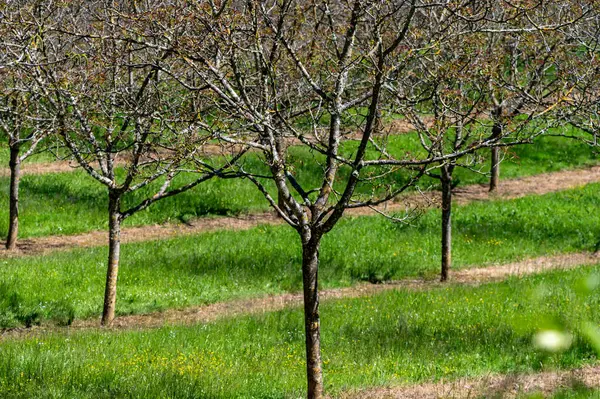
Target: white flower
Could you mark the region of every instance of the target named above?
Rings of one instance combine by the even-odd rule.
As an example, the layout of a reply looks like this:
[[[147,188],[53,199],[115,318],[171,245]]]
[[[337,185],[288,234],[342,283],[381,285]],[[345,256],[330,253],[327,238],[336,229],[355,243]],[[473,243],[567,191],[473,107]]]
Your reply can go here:
[[[571,334],[565,333],[560,331],[552,330],[544,330],[546,331],[541,331],[536,334],[533,339],[533,342],[536,347],[547,351],[556,352],[565,350],[569,348],[572,342],[573,338]]]

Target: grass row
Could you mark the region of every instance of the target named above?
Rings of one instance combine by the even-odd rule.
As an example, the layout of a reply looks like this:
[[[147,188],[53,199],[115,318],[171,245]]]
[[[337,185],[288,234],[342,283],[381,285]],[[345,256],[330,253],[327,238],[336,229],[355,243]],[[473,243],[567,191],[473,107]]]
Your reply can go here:
[[[559,399],[596,399],[600,398],[600,390],[587,386],[583,383],[576,381],[572,382],[571,386],[559,389],[558,391],[550,395],[545,395],[541,393],[537,392],[531,393],[532,394],[523,395],[522,399],[542,399],[546,398]]]
[[[107,228],[107,194],[104,188],[81,171],[69,173],[23,177],[21,188],[21,219],[20,231],[21,237],[30,237],[63,234],[73,234]],[[127,219],[124,225],[143,225],[166,222],[186,221],[196,217],[264,211],[268,210],[267,202],[250,182],[235,180],[212,180],[202,184],[194,190],[157,203],[147,210]],[[521,146],[507,150],[507,161],[502,164],[502,177],[511,178],[591,165],[598,162],[598,156],[591,148],[575,141],[567,141],[554,137],[546,137],[532,145]],[[296,173],[300,181],[310,187],[318,186],[322,171],[314,159],[315,155],[304,148],[292,147],[290,152],[296,166]],[[8,177],[0,178],[0,236],[6,236],[8,227]],[[413,134],[390,137],[390,151],[401,152],[419,151]],[[455,181],[460,185],[486,182],[486,176],[464,169],[456,171]],[[261,162],[257,154],[251,154],[246,161],[246,170],[260,169]],[[406,172],[399,171],[387,177],[388,182],[399,185],[407,180]],[[148,190],[126,197],[125,207],[137,203],[148,194]],[[420,182],[421,188],[436,187],[437,182],[426,178]],[[372,188],[362,187],[363,193],[369,193]],[[481,170],[490,169],[486,161]]]
[[[247,231],[225,231],[124,245],[122,250],[117,310],[119,314],[141,313],[246,297],[300,290],[302,281],[299,239],[294,231],[286,226],[263,226]],[[525,257],[593,249],[600,238],[600,184],[593,184],[579,189],[506,201],[482,202],[456,208],[454,215],[454,258],[456,269],[509,261]],[[440,215],[438,210],[430,210],[410,226],[394,224],[380,217],[365,217],[343,220],[324,240],[321,251],[320,281],[322,287],[348,286],[360,281],[376,282],[412,276],[431,276],[437,272],[440,259]],[[66,325],[73,317],[84,318],[97,316],[101,309],[107,254],[105,247],[56,253],[39,257],[16,258],[0,261],[0,326],[32,324],[47,318]]]
[[[583,321],[600,322],[600,296],[597,289],[583,296],[577,288],[591,274],[600,274],[600,266],[546,274],[476,287],[453,286],[422,292],[398,291],[388,292],[365,298],[330,301],[322,304],[322,342],[326,390],[334,396],[345,390],[464,377],[474,377],[490,373],[529,372],[555,368],[574,368],[596,360],[595,352],[576,332]],[[157,397],[180,398],[277,398],[302,396],[304,388],[304,340],[301,308],[189,327],[176,326],[144,331],[110,332],[95,331],[52,335],[0,343],[0,395],[4,398],[107,398],[111,397],[130,398]],[[564,353],[550,354],[534,347],[531,338],[541,329],[565,327],[575,331],[574,343]]]

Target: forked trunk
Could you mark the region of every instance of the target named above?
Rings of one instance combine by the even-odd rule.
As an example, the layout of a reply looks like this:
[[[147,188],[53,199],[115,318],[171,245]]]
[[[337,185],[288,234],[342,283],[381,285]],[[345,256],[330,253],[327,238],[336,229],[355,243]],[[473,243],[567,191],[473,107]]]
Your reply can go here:
[[[323,377],[320,344],[320,322],[319,313],[318,280],[319,252],[320,238],[312,238],[303,242],[303,261],[302,265],[303,279],[304,303],[306,347],[307,375],[308,388],[306,396],[310,399],[319,399],[323,397]]]
[[[101,324],[108,327],[113,321],[115,316],[116,296],[117,282],[120,254],[120,229],[121,225],[120,202],[120,196],[111,193],[109,196],[109,252],[103,311]]]
[[[20,157],[20,149],[19,145],[10,145],[10,160],[9,164],[10,172],[10,183],[9,206],[9,226],[6,244],[6,248],[9,250],[15,250],[18,236],[19,198],[20,168],[21,164]]]
[[[441,281],[447,281],[449,276],[449,271],[451,267],[452,249],[452,225],[451,221],[452,201],[452,172],[449,166],[444,166],[441,171],[442,195],[442,252],[441,275]]]

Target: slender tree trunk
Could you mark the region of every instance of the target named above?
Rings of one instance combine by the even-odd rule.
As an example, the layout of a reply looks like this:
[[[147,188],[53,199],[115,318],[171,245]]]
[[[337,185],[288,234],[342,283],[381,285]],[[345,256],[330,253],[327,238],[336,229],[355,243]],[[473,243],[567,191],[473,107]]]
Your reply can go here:
[[[109,193],[109,252],[107,273],[105,291],[103,311],[101,324],[108,327],[114,319],[115,315],[116,295],[118,271],[120,255],[120,229],[121,225],[120,202],[121,199],[119,194]]]
[[[441,275],[441,281],[447,281],[449,276],[449,271],[451,267],[452,257],[452,224],[451,220],[452,202],[452,166],[447,165],[442,167],[441,173],[442,193],[442,252]]]
[[[20,159],[20,146],[17,144],[10,146],[10,160],[9,164],[10,170],[10,183],[9,206],[9,229],[6,244],[6,248],[9,250],[15,250],[18,236],[19,196],[20,172],[20,168],[21,164]]]
[[[323,397],[323,378],[320,345],[320,326],[319,309],[318,286],[318,277],[319,255],[320,237],[303,240],[303,262],[302,266],[303,278],[304,304],[306,345],[307,377],[308,386],[307,395],[308,399],[319,399]]]
[[[500,168],[500,148],[495,146],[491,148],[491,159],[490,182],[489,191],[493,192],[497,190],[499,184]],[[492,113],[495,121],[492,130],[492,138],[495,139],[501,137],[502,133],[502,126],[500,122],[500,118],[502,114],[502,107],[497,107]]]
[[[276,149],[281,159],[286,159],[287,157],[287,147],[286,143],[282,140],[277,140],[275,144],[276,144]],[[285,200],[281,193],[278,193],[278,206],[281,210],[285,211],[286,207]],[[275,212],[277,217],[281,217],[279,213]]]
[[[491,167],[490,184],[489,191],[494,192],[497,190],[499,181],[500,171],[500,149],[497,147],[491,147]]]

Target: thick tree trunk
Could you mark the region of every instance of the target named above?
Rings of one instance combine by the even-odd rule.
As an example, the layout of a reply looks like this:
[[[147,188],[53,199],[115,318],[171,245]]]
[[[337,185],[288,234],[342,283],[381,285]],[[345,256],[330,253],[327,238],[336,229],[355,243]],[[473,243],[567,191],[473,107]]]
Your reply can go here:
[[[9,206],[9,229],[6,244],[6,248],[9,250],[15,250],[18,236],[19,196],[20,170],[20,149],[19,145],[10,145],[10,160],[9,164],[10,170],[10,183]]]
[[[115,316],[116,296],[117,282],[120,254],[120,229],[121,225],[120,202],[120,196],[112,193],[109,196],[109,252],[107,273],[105,291],[103,311],[101,324],[108,327],[112,322]]]
[[[320,345],[320,322],[319,313],[318,280],[319,252],[320,238],[312,238],[308,240],[303,240],[303,262],[302,266],[303,278],[304,302],[306,345],[307,375],[308,388],[306,396],[310,399],[319,399],[323,397],[323,378]]]
[[[447,281],[449,276],[449,271],[451,267],[452,251],[452,225],[451,221],[452,201],[452,171],[450,166],[444,166],[441,171],[442,193],[442,251],[441,274],[441,281]]]

